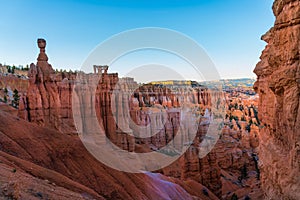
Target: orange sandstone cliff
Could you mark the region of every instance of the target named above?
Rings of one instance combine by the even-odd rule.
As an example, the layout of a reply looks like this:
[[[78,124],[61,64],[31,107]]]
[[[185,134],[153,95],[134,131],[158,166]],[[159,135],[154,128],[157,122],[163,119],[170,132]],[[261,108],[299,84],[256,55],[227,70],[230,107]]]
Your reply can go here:
[[[259,116],[262,126],[259,136],[260,141],[259,152],[261,175],[261,183],[267,199],[300,199],[300,105],[300,39],[300,0],[276,0],[273,5],[273,10],[276,20],[274,26],[261,38],[268,43],[261,56],[261,60],[257,65],[254,71],[258,77],[257,81],[254,86],[260,97],[259,106]]]

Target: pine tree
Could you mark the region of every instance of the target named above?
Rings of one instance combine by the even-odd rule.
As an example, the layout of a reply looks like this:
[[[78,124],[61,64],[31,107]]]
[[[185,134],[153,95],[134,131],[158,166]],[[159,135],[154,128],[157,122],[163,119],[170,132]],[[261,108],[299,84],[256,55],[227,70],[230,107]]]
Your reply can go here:
[[[15,72],[16,66],[15,68],[14,64],[11,70],[11,73],[14,74]]]
[[[238,200],[238,196],[234,193],[231,198],[231,200]]]
[[[6,87],[4,89],[4,95],[3,99],[6,104],[8,100],[7,98],[8,92],[8,91]]]
[[[7,71],[8,73],[12,73],[11,68],[10,66],[7,66]]]
[[[241,169],[241,178],[244,179],[248,178],[248,172],[246,164],[245,163]]]
[[[19,101],[20,97],[18,93],[18,90],[16,89],[12,92],[14,92],[13,96],[13,100],[12,105],[17,108],[19,104]]]

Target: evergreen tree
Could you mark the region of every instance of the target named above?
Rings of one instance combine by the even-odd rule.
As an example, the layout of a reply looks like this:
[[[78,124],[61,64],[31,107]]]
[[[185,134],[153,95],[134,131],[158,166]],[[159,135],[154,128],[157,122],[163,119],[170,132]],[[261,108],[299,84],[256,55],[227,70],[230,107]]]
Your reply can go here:
[[[248,172],[246,164],[244,164],[241,170],[241,179],[244,179],[248,178]]]
[[[237,111],[238,108],[238,103],[234,103],[236,104],[234,106]]]
[[[13,73],[11,71],[11,67],[9,66],[7,66],[7,72],[9,73]]]
[[[8,100],[7,97],[8,91],[6,87],[4,89],[4,95],[3,99],[6,104]]]
[[[234,193],[231,198],[231,200],[238,200],[238,196]]]
[[[19,101],[20,97],[18,93],[18,90],[16,89],[12,92],[14,93],[13,96],[13,100],[12,105],[17,108],[19,104]]]
[[[13,65],[11,71],[12,74],[16,73],[15,72],[16,67]]]

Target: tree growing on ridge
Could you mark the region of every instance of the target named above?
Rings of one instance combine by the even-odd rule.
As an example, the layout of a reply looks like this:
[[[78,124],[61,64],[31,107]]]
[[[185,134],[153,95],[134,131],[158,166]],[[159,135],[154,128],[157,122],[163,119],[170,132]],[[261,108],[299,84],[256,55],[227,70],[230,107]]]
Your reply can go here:
[[[10,73],[11,73],[11,67],[9,66],[7,66],[7,72]]]
[[[14,74],[15,72],[16,67],[13,65],[11,69],[11,73]]]
[[[12,92],[14,93],[13,96],[12,106],[16,108],[18,108],[19,104],[19,101],[20,97],[18,93],[18,90],[16,89]]]
[[[8,91],[6,87],[4,89],[4,95],[3,99],[6,104],[7,102],[8,98],[7,100]]]

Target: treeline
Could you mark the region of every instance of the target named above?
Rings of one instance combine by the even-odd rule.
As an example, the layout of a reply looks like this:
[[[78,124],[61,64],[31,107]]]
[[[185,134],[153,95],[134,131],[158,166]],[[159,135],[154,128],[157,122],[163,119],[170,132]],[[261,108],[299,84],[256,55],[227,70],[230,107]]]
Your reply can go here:
[[[12,65],[14,66],[7,65],[3,66],[7,68],[7,72],[10,73],[14,74],[15,72],[15,70],[28,71],[29,70],[29,66],[27,64],[25,67],[22,65],[18,66]]]

